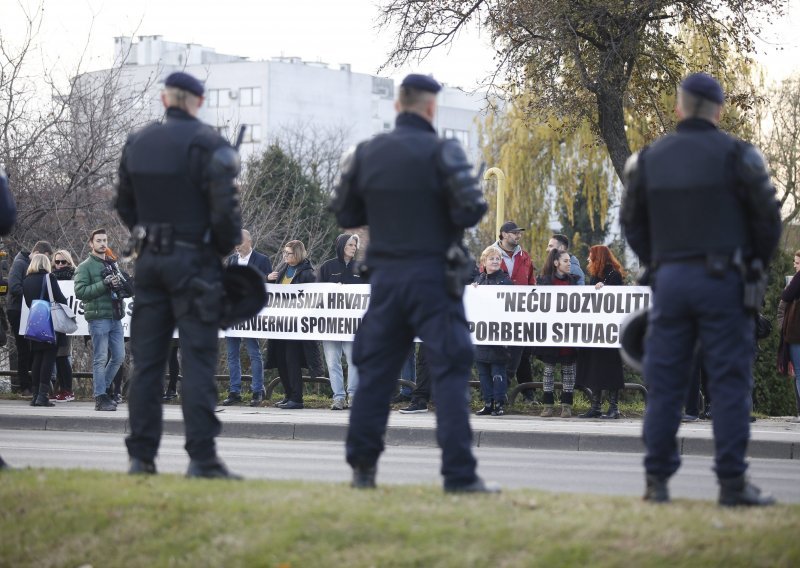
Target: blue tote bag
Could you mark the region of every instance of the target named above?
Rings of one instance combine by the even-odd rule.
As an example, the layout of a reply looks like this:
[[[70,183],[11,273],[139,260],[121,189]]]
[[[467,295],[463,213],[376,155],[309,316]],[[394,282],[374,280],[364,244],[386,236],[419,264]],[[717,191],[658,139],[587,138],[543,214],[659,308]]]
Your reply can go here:
[[[50,302],[44,299],[46,280],[43,280],[40,298],[32,301],[27,321],[27,329],[25,334],[25,338],[37,342],[55,344],[56,340],[55,332],[53,327]],[[45,275],[45,279],[50,277]]]

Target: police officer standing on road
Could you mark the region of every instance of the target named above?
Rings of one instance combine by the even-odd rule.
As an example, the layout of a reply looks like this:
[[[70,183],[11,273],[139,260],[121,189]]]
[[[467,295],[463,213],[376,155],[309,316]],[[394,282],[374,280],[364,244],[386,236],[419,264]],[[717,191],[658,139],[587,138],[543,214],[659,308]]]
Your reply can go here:
[[[429,76],[411,74],[402,81],[395,107],[398,112],[395,130],[362,143],[344,158],[341,177],[332,206],[340,225],[346,229],[369,225],[370,239],[366,262],[370,272],[371,302],[355,338],[353,356],[360,378],[346,442],[346,457],[353,470],[353,488],[374,488],[377,462],[383,448],[390,400],[398,375],[416,336],[426,344],[437,412],[437,439],[442,450],[444,489],[449,492],[497,492],[499,488],[484,483],[476,474],[477,463],[472,453],[467,392],[473,353],[462,301],[463,289],[475,267],[461,247],[462,231],[478,223],[488,208],[459,141],[439,139],[432,125],[436,110],[436,95],[442,87]]]
[[[139,252],[136,266],[137,288],[131,325],[132,352],[135,368],[129,395],[131,434],[125,439],[131,460],[130,474],[156,474],[155,461],[162,431],[161,387],[174,328],[178,326],[184,367],[184,386],[182,400],[186,434],[186,449],[190,457],[187,477],[236,478],[216,455],[215,438],[222,430],[215,414],[217,391],[214,379],[223,302],[222,259],[240,242],[242,228],[237,189],[233,181],[241,168],[237,151],[211,128],[195,118],[203,101],[204,86],[189,74],[178,72],[168,75],[161,97],[166,110],[165,120],[151,124],[130,136],[123,150],[119,170],[119,182],[116,209],[130,230]]]
[[[775,501],[747,480],[745,456],[749,437],[750,396],[755,343],[754,312],[760,307],[766,282],[766,268],[778,244],[781,226],[776,197],[762,155],[753,147],[717,129],[724,99],[721,85],[709,75],[698,73],[687,76],[678,90],[677,113],[680,119],[675,132],[661,138],[637,155],[631,157],[626,166],[622,221],[628,242],[652,275],[653,297],[644,349],[644,375],[649,391],[644,427],[646,483],[645,501],[669,502],[668,481],[681,464],[675,436],[680,424],[696,342],[700,342],[714,406],[715,469],[720,487],[719,505],[770,505]]]

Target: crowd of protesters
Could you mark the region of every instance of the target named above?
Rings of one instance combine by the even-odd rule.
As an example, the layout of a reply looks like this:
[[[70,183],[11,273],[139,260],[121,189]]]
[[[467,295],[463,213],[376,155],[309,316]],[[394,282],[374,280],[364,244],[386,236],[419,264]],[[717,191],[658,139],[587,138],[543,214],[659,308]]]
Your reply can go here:
[[[58,281],[75,280],[75,296],[83,302],[84,315],[89,323],[93,366],[93,392],[97,411],[113,411],[122,400],[122,381],[127,371],[125,346],[120,320],[125,316],[123,299],[133,294],[133,278],[119,268],[105,231],[101,228],[88,235],[89,255],[77,268],[70,252],[41,241],[16,256],[10,271],[7,309],[16,344],[18,375],[16,390],[32,398],[31,405],[44,406],[75,400],[72,365],[72,337],[59,333],[55,345],[32,342],[19,334],[22,305],[40,297],[44,274],[49,274],[55,301],[64,301]],[[622,363],[617,349],[508,346],[477,346],[474,363],[483,407],[475,414],[501,416],[507,411],[509,389],[516,383],[529,387],[521,389],[524,402],[533,402],[533,380],[542,381],[542,417],[571,417],[575,384],[591,389],[591,408],[581,418],[619,418],[619,392],[624,386]],[[584,275],[580,261],[569,252],[569,239],[557,233],[548,242],[545,262],[538,274],[531,257],[520,244],[524,229],[509,221],[502,225],[498,239],[483,251],[475,268],[473,285],[503,285],[576,286],[586,284],[599,288],[624,284],[625,271],[606,245],[591,246]],[[285,410],[303,409],[303,368],[313,377],[329,376],[333,397],[331,410],[343,410],[352,405],[358,384],[358,372],[352,361],[352,342],[272,339],[267,342],[266,355],[262,360],[263,340],[249,338],[244,340],[252,372],[250,406],[260,406],[265,403],[264,369],[276,369],[285,395],[274,405]],[[335,239],[335,256],[314,269],[302,242],[294,239],[286,243],[274,270],[268,256],[254,249],[251,233],[243,231],[242,243],[225,262],[249,266],[260,273],[266,283],[292,285],[316,282],[355,284],[363,282],[358,265],[360,236],[344,232]],[[430,387],[416,375],[427,376],[423,353],[415,348],[409,355],[406,368],[400,375],[402,387],[392,402],[402,404],[401,413],[427,412]],[[243,404],[242,390],[241,338],[227,338],[227,363],[230,374],[229,390],[223,406]],[[170,350],[164,402],[179,398],[180,344],[176,338]],[[556,372],[561,377],[560,412],[555,409]],[[540,360],[541,377],[537,377],[530,357]],[[601,410],[602,394],[606,392],[608,401],[607,412]]]

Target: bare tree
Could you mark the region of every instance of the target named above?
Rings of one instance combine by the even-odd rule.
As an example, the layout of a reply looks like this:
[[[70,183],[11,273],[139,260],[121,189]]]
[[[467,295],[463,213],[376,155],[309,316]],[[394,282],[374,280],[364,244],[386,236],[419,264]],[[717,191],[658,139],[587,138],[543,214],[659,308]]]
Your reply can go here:
[[[767,134],[763,136],[762,146],[779,196],[783,214],[784,226],[794,223],[800,213],[800,186],[798,186],[798,175],[800,167],[800,74],[785,80],[770,92],[768,98],[770,124]]]

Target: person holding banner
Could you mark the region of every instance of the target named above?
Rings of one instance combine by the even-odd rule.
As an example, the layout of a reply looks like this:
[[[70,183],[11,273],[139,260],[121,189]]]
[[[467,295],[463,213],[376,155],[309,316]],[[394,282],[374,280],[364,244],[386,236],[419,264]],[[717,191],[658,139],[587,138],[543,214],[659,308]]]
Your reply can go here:
[[[30,341],[30,351],[32,355],[32,378],[33,398],[30,406],[42,406],[47,407],[56,406],[49,399],[50,385],[59,344],[64,344],[67,336],[63,333],[55,332],[56,342],[52,343],[37,341]],[[43,254],[33,254],[23,284],[23,295],[26,305],[30,308],[33,301],[41,298],[50,300],[45,279],[49,279],[54,301],[65,304],[67,301],[60,288],[57,279],[51,273],[51,264],[49,258]]]
[[[484,407],[475,414],[480,416],[487,415],[500,416],[504,415],[504,408],[507,396],[508,383],[506,366],[509,358],[509,351],[507,347],[494,345],[477,345],[475,352],[476,367],[478,371]],[[488,247],[482,252],[479,263],[481,270],[472,286],[485,285],[513,285],[512,281],[506,272],[501,270],[502,256],[500,249],[493,245]]]
[[[540,417],[551,417],[555,416],[554,403],[554,388],[555,366],[560,364],[562,381],[561,408],[561,418],[568,418],[572,417],[573,392],[576,380],[576,349],[572,347],[538,347],[535,354],[544,362],[543,381],[543,408]],[[570,253],[554,248],[549,252],[538,281],[538,285],[569,286],[578,285],[578,276],[570,273]]]
[[[617,419],[621,417],[618,409],[619,391],[624,388],[622,361],[618,349],[590,348],[578,349],[577,366],[577,383],[592,389],[591,409],[584,414],[580,414],[578,418],[592,418]],[[599,290],[606,286],[619,286],[624,284],[625,271],[610,249],[604,245],[595,245],[590,248],[587,269],[590,279],[590,284]],[[608,391],[609,408],[605,414],[601,413],[602,390]]]
[[[55,402],[69,402],[75,399],[73,388],[73,374],[71,360],[72,337],[64,334],[64,340],[58,344],[58,350],[55,362],[58,386],[58,392],[54,398]],[[75,265],[71,255],[67,250],[62,249],[55,252],[53,256],[53,275],[57,280],[71,281],[74,277]]]
[[[331,410],[343,410],[347,407],[346,395],[352,405],[358,384],[358,371],[352,360],[352,342],[327,340],[322,342],[323,350],[333,395]],[[361,276],[355,270],[355,259],[359,246],[360,240],[357,234],[343,233],[336,238],[335,245],[336,257],[326,261],[318,268],[316,281],[343,284],[362,284]],[[345,393],[344,374],[341,360],[344,355],[346,359],[348,368],[347,393]]]
[[[345,155],[331,208],[343,228],[370,227],[370,242],[365,263],[370,271],[371,296],[369,306],[355,338],[353,357],[359,371],[360,383],[355,403],[352,407],[346,443],[346,458],[353,470],[352,487],[359,489],[374,488],[379,455],[383,452],[390,400],[401,368],[416,337],[424,341],[431,373],[437,417],[437,439],[442,451],[442,471],[445,492],[474,493],[498,492],[500,488],[486,483],[476,474],[477,462],[473,454],[467,391],[474,353],[463,306],[464,287],[474,269],[474,262],[463,248],[463,230],[476,225],[487,211],[487,204],[461,144],[456,139],[439,139],[433,124],[441,85],[428,75],[412,74],[404,78],[398,90],[396,128],[364,142]]]
[[[277,368],[284,391],[284,398],[275,405],[280,408],[289,410],[304,409],[302,367],[308,367],[315,369],[321,366],[321,362],[316,341],[277,339],[269,339],[268,346],[267,368]],[[289,285],[311,283],[316,279],[313,267],[307,256],[306,248],[300,240],[291,240],[283,247],[283,256],[285,263],[282,268],[267,275],[267,280],[273,283]]]

